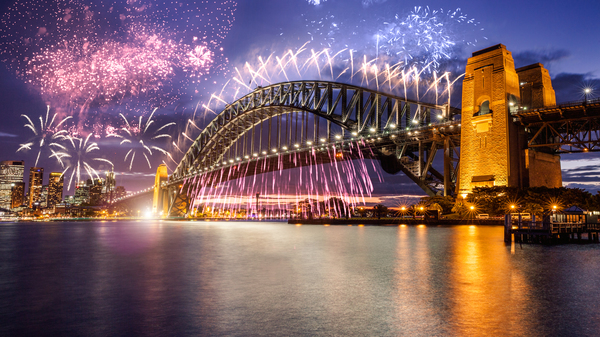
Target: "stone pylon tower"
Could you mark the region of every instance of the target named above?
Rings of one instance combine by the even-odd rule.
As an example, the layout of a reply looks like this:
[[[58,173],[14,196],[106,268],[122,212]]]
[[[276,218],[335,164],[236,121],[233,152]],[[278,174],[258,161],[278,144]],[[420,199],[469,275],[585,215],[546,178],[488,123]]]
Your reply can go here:
[[[528,151],[525,130],[514,122],[512,116],[519,108],[526,109],[538,108],[555,104],[554,92],[548,73],[541,64],[536,64],[516,70],[511,52],[502,44],[475,52],[468,60],[463,84],[461,125],[462,123],[459,184],[458,191],[463,196],[471,192],[473,188],[487,186],[504,186],[517,187],[540,186],[557,187],[562,184],[560,176],[560,158],[550,153]],[[534,173],[540,170],[547,171],[549,179],[539,180]],[[521,93],[526,93],[528,102],[521,102]],[[527,80],[520,80],[521,76]]]
[[[168,172],[166,164],[161,164],[157,169],[155,180],[153,202],[153,214],[164,216],[167,216],[169,203],[168,202],[168,194],[166,190],[161,187],[161,183],[168,181]]]

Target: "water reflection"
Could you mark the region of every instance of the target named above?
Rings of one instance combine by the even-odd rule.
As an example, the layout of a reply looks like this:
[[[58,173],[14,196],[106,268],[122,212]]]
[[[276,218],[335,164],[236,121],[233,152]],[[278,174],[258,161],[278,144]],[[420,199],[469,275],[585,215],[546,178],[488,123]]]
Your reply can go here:
[[[501,227],[458,226],[454,227],[406,226],[389,227],[353,226],[290,226],[278,223],[192,222],[142,222],[122,222],[27,224],[0,226],[0,335],[31,335],[46,334],[79,335],[241,335],[269,334],[278,335],[534,335],[597,335],[600,328],[597,282],[600,278],[600,247],[595,245],[546,247],[540,246],[505,246]]]
[[[100,240],[102,244],[114,251],[123,254],[130,254],[139,253],[152,247],[156,242],[161,234],[161,224],[157,222],[155,223],[144,223],[140,222],[121,225],[114,223],[101,222],[97,229]]]
[[[490,244],[489,237],[497,232],[496,228],[470,226],[455,228],[454,233],[452,257],[452,270],[450,274],[451,294],[451,321],[456,322],[454,326],[455,332],[461,335],[483,334],[488,335],[500,335],[510,332],[517,333],[522,329],[527,332],[531,327],[532,319],[527,315],[523,315],[524,306],[529,301],[535,301],[529,294],[530,286],[519,270],[514,268],[511,264],[509,251],[502,244]]]

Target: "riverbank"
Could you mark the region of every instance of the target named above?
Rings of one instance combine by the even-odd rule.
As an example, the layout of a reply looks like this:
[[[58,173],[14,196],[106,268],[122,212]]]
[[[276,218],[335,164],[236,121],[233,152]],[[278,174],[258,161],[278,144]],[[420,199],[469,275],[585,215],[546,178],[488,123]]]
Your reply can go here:
[[[503,220],[475,219],[441,219],[437,220],[433,219],[389,218],[374,219],[376,218],[351,218],[347,219],[344,218],[340,219],[290,219],[287,224],[300,225],[358,225],[381,226],[410,225],[442,225],[446,226],[453,225],[474,225],[497,226],[503,226],[504,224]]]

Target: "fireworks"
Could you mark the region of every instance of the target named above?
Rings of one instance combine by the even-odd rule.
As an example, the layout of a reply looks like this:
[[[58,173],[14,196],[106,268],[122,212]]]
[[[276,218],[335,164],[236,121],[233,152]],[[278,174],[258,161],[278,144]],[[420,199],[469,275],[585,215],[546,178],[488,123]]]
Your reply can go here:
[[[214,115],[219,113],[225,104],[233,102],[247,93],[253,91],[255,87],[296,80],[317,79],[351,84],[380,91],[415,100],[451,104],[452,85],[463,76],[452,76],[449,72],[439,73],[432,69],[432,64],[422,66],[414,65],[406,65],[402,62],[394,64],[388,64],[376,58],[358,57],[350,50],[345,49],[335,52],[329,49],[313,50],[308,43],[295,51],[290,50],[282,55],[271,54],[265,57],[260,56],[252,62],[248,61],[240,68],[235,67],[235,75],[219,92],[212,95],[208,102],[202,105],[203,113],[195,113],[189,121],[177,144],[181,148],[186,148],[185,144],[202,130],[197,125],[203,125],[207,117],[211,119]]]
[[[24,77],[37,80],[36,85],[47,97],[65,97],[67,101],[88,105],[93,103],[102,104],[109,102],[118,102],[125,98],[133,96],[143,96],[148,98],[148,103],[163,104],[179,94],[170,87],[179,71],[189,78],[197,78],[207,73],[213,62],[213,53],[204,45],[198,45],[193,48],[179,44],[141,26],[134,26],[128,32],[131,38],[124,42],[106,41],[91,48],[82,41],[59,49],[47,50],[34,56],[29,62]]]
[[[375,3],[379,3],[387,1],[385,0],[361,0],[361,3],[366,7],[371,5]],[[308,2],[310,5],[314,5],[316,6],[321,4],[327,1],[328,0],[308,0]]]
[[[59,129],[65,122],[71,118],[70,116],[58,121],[56,112],[51,119],[49,118],[50,106],[48,105],[45,117],[40,115],[39,119],[39,123],[34,123],[30,117],[26,115],[20,115],[28,120],[24,126],[32,131],[35,135],[27,143],[21,144],[16,152],[30,150],[35,147],[39,150],[36,158],[35,165],[37,167],[42,151],[49,149],[65,149],[65,147],[58,142],[62,140],[67,136],[67,131]]]
[[[93,153],[100,150],[97,143],[89,141],[92,135],[91,133],[85,138],[78,138],[70,136],[66,136],[65,139],[67,146],[59,151],[52,151],[51,158],[55,158],[64,169],[63,176],[69,176],[69,170],[70,172],[69,182],[67,189],[70,190],[74,177],[76,182],[81,181],[83,171],[86,175],[93,179],[100,179],[98,172],[92,167],[92,162],[100,162],[107,163],[113,166],[112,162],[106,159],[98,157],[93,157]]]
[[[172,138],[169,134],[162,132],[169,127],[176,124],[174,122],[168,123],[155,129],[152,124],[156,124],[153,118],[156,109],[154,109],[148,119],[144,122],[141,115],[137,124],[130,123],[124,115],[120,114],[126,125],[116,131],[122,131],[121,134],[115,133],[107,135],[110,137],[116,137],[122,139],[119,145],[124,145],[130,147],[124,158],[125,162],[129,161],[129,169],[131,170],[137,154],[141,154],[145,158],[149,168],[151,168],[149,156],[153,156],[153,150],[169,157],[171,155],[162,148],[151,143],[163,138]]]
[[[346,48],[352,50],[359,55],[370,55],[381,59],[386,58],[388,63],[395,63],[402,62],[406,65],[430,65],[431,69],[438,70],[444,60],[450,59],[461,46],[472,45],[477,42],[477,37],[471,32],[479,29],[479,22],[469,17],[459,9],[449,10],[433,10],[428,7],[416,7],[409,14],[397,14],[390,18],[385,16],[377,16],[371,12],[354,12],[350,15],[343,11],[329,12],[327,15],[315,18],[309,13],[304,15],[306,31],[309,40],[326,48],[337,50]],[[364,6],[372,5],[375,1],[363,1]],[[292,41],[297,38],[289,37]]]
[[[431,10],[427,7],[417,7],[407,17],[396,15],[393,21],[384,23],[384,27],[376,33],[377,52],[402,60],[407,63],[433,64],[434,69],[438,67],[442,60],[451,58],[452,52],[458,42],[463,42],[468,45],[472,45],[472,41],[457,39],[457,35],[452,31],[455,24],[469,24],[477,26],[477,22],[469,18],[458,9],[449,11],[439,10]]]
[[[221,69],[226,59],[222,58],[220,43],[227,34],[233,21],[236,2],[226,0],[216,1],[218,5],[208,11],[208,5],[193,1],[184,4],[162,3],[158,1],[130,1],[126,3],[102,4],[94,8],[84,5],[77,0],[47,1],[33,1],[19,2],[12,6],[2,20],[0,44],[5,55],[4,61],[9,63],[21,77],[42,93],[45,99],[59,102],[63,105],[72,105],[84,110],[91,106],[100,106],[133,98],[143,98],[143,103],[163,106],[173,101],[186,92],[190,84],[198,84],[214,69]]]
[[[360,157],[358,160],[334,161],[327,165],[320,164],[317,152],[282,154],[275,163],[266,159],[259,159],[254,165],[268,172],[245,178],[227,180],[231,172],[246,172],[252,164],[249,162],[235,166],[229,170],[219,169],[187,179],[183,185],[188,186],[192,200],[192,208],[200,208],[211,209],[213,214],[229,212],[229,216],[236,218],[236,214],[245,213],[249,218],[252,209],[258,216],[263,206],[267,210],[276,210],[287,209],[289,202],[298,205],[309,203],[312,215],[319,216],[327,212],[331,215],[341,216],[348,213],[348,209],[363,203],[372,196],[373,188],[371,176],[380,176],[374,164],[371,162],[374,172],[370,169],[369,164],[362,156],[362,148],[369,145],[356,143],[351,146],[351,152]],[[305,168],[301,166],[296,170],[283,170],[281,163],[285,160],[309,163]],[[321,201],[336,199],[340,202],[327,206]],[[329,156],[335,156],[337,149],[328,149]],[[255,199],[255,195],[260,195],[262,199],[258,206],[259,200]]]

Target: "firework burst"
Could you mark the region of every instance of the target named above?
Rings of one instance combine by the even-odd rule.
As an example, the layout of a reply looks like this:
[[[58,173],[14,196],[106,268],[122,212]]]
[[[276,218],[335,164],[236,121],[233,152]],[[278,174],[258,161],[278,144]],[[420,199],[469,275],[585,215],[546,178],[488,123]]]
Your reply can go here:
[[[2,18],[0,28],[0,51],[3,55],[3,60],[23,79],[42,94],[45,99],[74,112],[86,111],[90,108],[122,103],[126,100],[134,100],[140,104],[163,106],[172,103],[185,94],[192,94],[191,86],[197,87],[207,80],[208,75],[221,71],[227,60],[223,57],[221,43],[232,26],[236,3],[230,0],[171,2],[152,0],[105,2],[101,1],[91,4],[77,0],[37,1],[39,0],[17,1]]]
[[[65,136],[66,145],[62,151],[52,151],[52,155],[50,157],[55,158],[63,168],[63,176],[69,176],[69,181],[67,189],[70,190],[74,177],[78,183],[82,177],[82,172],[91,178],[100,179],[99,175],[96,169],[91,165],[95,162],[106,163],[114,166],[112,162],[104,158],[94,157],[94,153],[100,150],[97,143],[90,141],[92,134],[90,134],[84,138],[78,138],[70,136]]]
[[[402,62],[406,65],[418,64],[422,67],[429,64],[431,69],[439,70],[444,60],[450,59],[463,45],[473,45],[477,43],[481,29],[478,22],[464,13],[460,9],[446,10],[419,6],[407,13],[399,13],[392,16],[378,16],[369,11],[352,12],[350,17],[347,12],[341,11],[330,12],[323,16],[316,17],[311,13],[302,14],[306,28],[305,32],[309,40],[326,48],[337,50],[347,48],[360,55],[387,59],[389,63],[395,63]],[[363,1],[363,6],[370,6],[378,1]],[[303,37],[288,36],[291,42]]]
[[[56,112],[50,119],[50,107],[48,104],[45,119],[43,115],[39,117],[39,123],[34,123],[30,117],[26,115],[20,115],[28,121],[24,126],[32,131],[34,135],[27,143],[20,144],[17,152],[31,150],[35,147],[38,151],[35,163],[36,168],[42,152],[49,149],[58,149],[65,150],[65,147],[58,142],[62,141],[68,134],[66,130],[61,130],[61,126],[68,120],[71,118],[70,116],[58,121]]]
[[[174,121],[155,128],[156,122],[152,119],[156,110],[155,108],[144,123],[143,116],[140,116],[137,124],[130,123],[124,115],[120,114],[125,124],[125,126],[116,131],[121,131],[121,134],[115,133],[107,135],[110,137],[116,137],[122,139],[119,145],[130,147],[124,158],[124,162],[129,162],[129,169],[131,171],[136,155],[139,159],[142,155],[145,158],[149,168],[152,168],[150,161],[149,156],[153,156],[154,152],[158,152],[171,158],[171,155],[161,147],[151,144],[157,140],[165,138],[171,138],[170,134],[164,133],[164,130],[171,126],[176,124]]]
[[[462,42],[467,45],[474,45],[471,41],[458,38],[454,31],[454,26],[458,24],[469,24],[477,27],[478,22],[470,18],[459,9],[447,11],[443,10],[432,10],[428,7],[418,7],[404,17],[396,15],[394,20],[384,23],[375,36],[378,55],[381,53],[403,61],[406,65],[410,63],[431,64],[436,70],[444,59],[450,59],[456,44]]]

